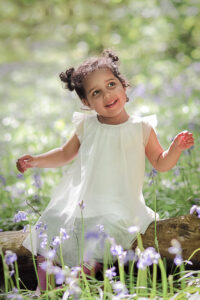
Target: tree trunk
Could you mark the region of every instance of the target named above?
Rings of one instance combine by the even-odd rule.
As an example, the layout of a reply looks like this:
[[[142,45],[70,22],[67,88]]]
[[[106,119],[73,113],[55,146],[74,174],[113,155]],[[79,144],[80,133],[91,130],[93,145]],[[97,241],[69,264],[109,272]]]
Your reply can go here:
[[[171,240],[176,239],[180,242],[182,249],[182,256],[184,260],[188,260],[191,255],[193,254],[196,249],[200,248],[200,219],[194,214],[192,215],[186,215],[168,219],[158,220],[156,227],[159,250],[161,257],[166,259],[167,265],[170,269],[172,267],[174,256],[169,253],[168,249],[171,245]],[[20,278],[29,289],[34,289],[37,285],[35,273],[32,260],[32,254],[27,249],[22,246],[22,242],[28,234],[21,231],[12,231],[10,232],[0,232],[0,246],[5,254],[5,250],[10,250],[16,253],[18,258],[18,262]],[[142,239],[144,248],[151,247],[155,247],[155,227],[153,222],[142,236]],[[198,251],[189,259],[194,265],[188,265],[190,269],[199,269],[200,259],[200,251]],[[3,282],[3,271],[2,264],[0,261],[0,282]],[[137,246],[137,241],[135,241],[132,247],[134,250]]]

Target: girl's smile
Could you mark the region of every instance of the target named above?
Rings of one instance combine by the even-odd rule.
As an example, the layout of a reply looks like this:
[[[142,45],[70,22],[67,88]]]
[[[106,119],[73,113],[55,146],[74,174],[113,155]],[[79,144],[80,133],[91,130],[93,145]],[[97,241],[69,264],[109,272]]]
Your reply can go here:
[[[125,103],[127,98],[126,95],[126,90],[118,78],[114,76],[112,72],[108,69],[99,69],[93,72],[85,78],[84,82],[84,86],[86,93],[87,99],[83,99],[84,104],[95,110],[97,112],[99,121],[103,123],[112,124],[119,124],[125,122],[129,117],[127,113],[124,108]]]

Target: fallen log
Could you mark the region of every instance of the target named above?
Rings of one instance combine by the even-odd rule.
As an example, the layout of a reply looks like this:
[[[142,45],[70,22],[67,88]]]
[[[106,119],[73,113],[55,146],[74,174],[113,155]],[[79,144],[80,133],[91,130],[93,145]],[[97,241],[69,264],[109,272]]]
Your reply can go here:
[[[200,219],[194,214],[159,220],[157,221],[156,226],[158,244],[161,257],[166,259],[167,266],[172,268],[174,256],[168,252],[168,249],[171,245],[171,240],[175,239],[180,242],[182,249],[182,254],[183,260],[188,260],[195,250],[200,249]],[[0,232],[0,246],[3,252],[10,250],[16,253],[18,258],[19,275],[23,283],[30,289],[34,289],[37,284],[32,258],[32,254],[27,249],[22,246],[23,241],[28,234],[21,231],[12,231],[10,232]],[[155,224],[153,222],[142,236],[142,239],[144,248],[151,247],[155,247]],[[200,262],[200,251],[197,251],[191,258],[192,265],[189,265],[189,268],[199,270]],[[3,271],[2,264],[0,261],[0,282],[3,282]],[[137,240],[133,244],[132,249],[137,248]]]

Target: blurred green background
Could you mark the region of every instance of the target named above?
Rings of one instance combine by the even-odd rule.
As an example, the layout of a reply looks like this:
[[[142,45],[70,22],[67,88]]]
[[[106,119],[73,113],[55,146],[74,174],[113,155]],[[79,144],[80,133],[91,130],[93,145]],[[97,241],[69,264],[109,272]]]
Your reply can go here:
[[[25,153],[36,154],[61,146],[71,135],[73,128],[71,121],[74,111],[80,111],[81,104],[76,95],[65,90],[59,79],[59,73],[72,66],[76,66],[90,55],[99,55],[104,48],[111,48],[117,52],[121,61],[121,70],[131,82],[131,87],[128,92],[130,101],[127,105],[127,112],[143,116],[156,114],[158,119],[157,133],[161,143],[166,149],[172,139],[178,132],[187,129],[193,132],[196,142],[194,149],[184,152],[176,168],[167,173],[157,174],[155,184],[151,185],[149,174],[151,167],[147,162],[147,173],[144,192],[147,203],[153,208],[156,190],[157,204],[161,217],[173,216],[187,213],[192,204],[200,204],[199,182],[200,160],[199,150],[200,114],[199,86],[200,64],[200,2],[196,0],[164,0],[160,1],[152,0],[106,0],[100,1],[66,0],[9,0],[0,2],[0,75],[1,79],[0,92],[0,152],[1,156],[0,169],[0,229],[4,230],[20,228],[20,224],[13,224],[13,217],[17,210],[26,210],[32,214],[34,221],[38,216],[37,211],[43,210],[49,200],[51,190],[59,180],[64,169],[29,170],[24,176],[19,176],[15,166],[16,159]]]

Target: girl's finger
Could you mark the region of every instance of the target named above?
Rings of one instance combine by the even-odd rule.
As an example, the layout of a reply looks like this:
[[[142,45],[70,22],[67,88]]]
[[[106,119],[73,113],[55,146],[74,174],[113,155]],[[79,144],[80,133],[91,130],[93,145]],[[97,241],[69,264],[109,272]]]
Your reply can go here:
[[[29,155],[24,155],[17,160],[19,161],[23,161],[31,158],[31,156]]]

